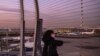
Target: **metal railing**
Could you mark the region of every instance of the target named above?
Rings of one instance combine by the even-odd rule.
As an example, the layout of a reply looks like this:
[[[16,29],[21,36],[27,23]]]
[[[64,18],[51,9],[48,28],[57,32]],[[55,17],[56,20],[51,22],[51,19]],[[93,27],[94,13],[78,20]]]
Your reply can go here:
[[[12,51],[14,52],[0,52],[0,56],[20,56],[20,54],[21,53],[17,52]],[[25,52],[26,56],[32,56],[32,52]]]

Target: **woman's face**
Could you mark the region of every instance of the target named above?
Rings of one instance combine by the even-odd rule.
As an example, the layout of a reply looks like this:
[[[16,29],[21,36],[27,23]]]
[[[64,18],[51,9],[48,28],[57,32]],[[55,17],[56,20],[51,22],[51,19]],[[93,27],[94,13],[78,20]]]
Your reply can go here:
[[[53,33],[50,35],[54,38],[55,38],[55,34]]]

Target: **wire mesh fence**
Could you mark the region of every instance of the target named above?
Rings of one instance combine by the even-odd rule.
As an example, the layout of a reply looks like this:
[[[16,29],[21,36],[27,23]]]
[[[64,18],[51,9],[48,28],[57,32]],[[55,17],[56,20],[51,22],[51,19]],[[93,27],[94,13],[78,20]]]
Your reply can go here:
[[[58,48],[59,55],[62,56],[94,56],[99,56],[100,49],[99,41],[100,39],[96,37],[93,36],[95,35],[89,36],[94,33],[94,29],[99,33],[94,34],[100,36],[100,4],[100,0],[38,0],[39,4],[40,19],[43,19],[43,30],[52,29],[56,32],[58,39],[65,41],[63,46]],[[20,35],[19,33],[20,23],[20,4],[18,0],[6,0],[8,1],[3,0],[1,1],[0,2],[0,29],[9,29],[14,28],[8,35],[11,33]],[[24,0],[24,4],[25,20],[25,26],[27,34],[26,35],[30,36],[30,34],[32,39],[34,32],[33,28],[34,29],[35,24],[34,24],[36,20],[35,17],[35,12],[34,1],[32,0]],[[19,45],[17,45],[18,47],[13,50],[11,51],[13,51],[17,50],[19,53]],[[1,41],[2,39],[1,37],[0,40],[0,46],[1,46],[1,43],[5,43],[5,41]],[[0,35],[4,33],[5,36],[7,32],[0,32]],[[19,41],[12,40],[18,43]],[[87,36],[85,36],[81,35],[83,34]],[[3,47],[0,47],[1,49]],[[85,31],[87,32],[82,32]],[[58,37],[63,37],[61,38]],[[8,36],[10,37],[12,36]],[[88,36],[90,37],[87,37]],[[86,52],[87,51],[89,52]]]

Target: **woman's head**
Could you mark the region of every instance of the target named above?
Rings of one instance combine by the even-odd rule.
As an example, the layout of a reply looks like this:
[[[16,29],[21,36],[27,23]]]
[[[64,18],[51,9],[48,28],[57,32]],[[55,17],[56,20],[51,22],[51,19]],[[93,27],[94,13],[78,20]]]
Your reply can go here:
[[[54,35],[54,31],[52,30],[47,30],[44,34],[43,38],[44,37],[53,37]]]

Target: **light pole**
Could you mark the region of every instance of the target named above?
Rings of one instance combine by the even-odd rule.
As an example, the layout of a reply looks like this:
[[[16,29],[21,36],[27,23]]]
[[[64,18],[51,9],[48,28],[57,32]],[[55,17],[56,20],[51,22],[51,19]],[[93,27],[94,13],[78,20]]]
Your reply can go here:
[[[83,0],[79,0],[81,1],[81,26],[80,24],[81,29],[84,29],[83,20],[83,11],[84,13],[83,8]],[[80,56],[82,56],[82,49],[80,47]],[[80,39],[80,46],[82,46],[82,41],[84,41]],[[82,37],[84,36],[83,34]]]
[[[84,28],[83,23],[83,11],[84,13],[83,8],[83,0],[81,0],[81,23],[80,27],[83,28]]]
[[[25,26],[24,13],[24,4],[23,0],[20,0],[20,11],[21,15],[20,28],[20,56],[25,56],[25,48],[24,41],[25,35],[24,37]]]

